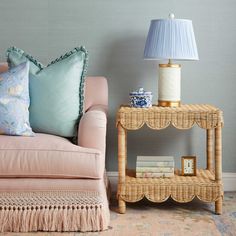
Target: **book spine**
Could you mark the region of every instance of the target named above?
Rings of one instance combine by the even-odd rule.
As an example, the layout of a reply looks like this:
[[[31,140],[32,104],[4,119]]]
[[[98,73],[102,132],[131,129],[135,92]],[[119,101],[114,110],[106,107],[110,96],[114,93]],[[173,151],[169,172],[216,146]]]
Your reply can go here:
[[[154,173],[152,172],[166,173],[170,173],[174,172],[174,168],[172,167],[136,167],[136,172],[147,172]]]
[[[149,161],[151,162],[142,161],[138,161],[136,164],[137,167],[174,167],[174,162],[172,161],[156,161],[158,162],[151,161],[153,162]]]
[[[136,172],[136,177],[141,178],[147,178],[162,177],[173,177],[174,175],[174,173],[159,173],[143,172],[138,172],[137,174]]]
[[[174,157],[172,156],[137,156],[137,161],[174,161]]]

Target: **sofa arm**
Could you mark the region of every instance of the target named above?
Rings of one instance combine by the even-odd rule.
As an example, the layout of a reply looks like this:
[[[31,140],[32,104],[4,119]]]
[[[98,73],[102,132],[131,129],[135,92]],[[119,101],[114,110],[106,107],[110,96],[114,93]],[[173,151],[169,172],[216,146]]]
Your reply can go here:
[[[95,106],[90,107],[82,117],[80,121],[78,133],[78,145],[83,147],[96,149],[100,151],[101,151],[103,158],[105,158],[106,142],[106,136],[107,114],[107,106],[103,105],[93,105]]]

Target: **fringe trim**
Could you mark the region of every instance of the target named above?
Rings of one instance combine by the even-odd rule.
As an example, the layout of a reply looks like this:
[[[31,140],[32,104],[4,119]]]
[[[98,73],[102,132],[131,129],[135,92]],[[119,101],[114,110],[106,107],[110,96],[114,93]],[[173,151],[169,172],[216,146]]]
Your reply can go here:
[[[13,46],[11,47],[9,47],[6,51],[6,53],[7,61],[11,68],[12,67],[14,66],[9,58],[9,54],[12,52],[15,52],[21,55],[26,57],[28,60],[32,62],[33,62],[41,71],[44,67],[45,66],[32,56],[24,52],[23,50]]]
[[[48,206],[42,207],[38,206],[32,207],[0,207],[0,232],[22,232],[45,231],[56,231],[60,232],[67,231],[79,231],[83,232],[90,231],[99,231],[107,229],[106,216],[104,210],[101,205],[99,206]]]
[[[79,231],[83,232],[92,231],[100,231],[108,229],[109,220],[108,209],[106,205],[103,204],[97,192],[69,192],[37,192],[21,193],[23,192],[15,193],[0,193],[0,232],[23,232],[46,231],[55,231],[59,232],[70,231]]]

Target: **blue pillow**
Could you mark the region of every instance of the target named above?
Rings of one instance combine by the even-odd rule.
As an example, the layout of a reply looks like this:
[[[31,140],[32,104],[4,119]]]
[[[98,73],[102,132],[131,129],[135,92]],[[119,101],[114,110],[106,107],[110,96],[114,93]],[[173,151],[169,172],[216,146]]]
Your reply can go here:
[[[84,82],[88,56],[87,57],[87,52],[84,47],[76,48],[50,63],[49,65],[45,67],[31,56],[25,53],[23,50],[12,47],[7,50],[7,59],[10,67],[15,66],[23,62],[28,61],[30,62],[29,82],[30,86],[30,101],[31,101],[29,110],[30,114],[30,123],[33,131],[52,134],[67,137],[75,137],[77,133],[77,127],[79,120],[83,113],[84,93]]]
[[[30,102],[29,97],[29,63],[23,63],[15,67],[11,68],[9,71],[0,74],[0,134],[11,135],[34,136],[34,135],[30,126],[29,119],[29,112],[28,110]]]

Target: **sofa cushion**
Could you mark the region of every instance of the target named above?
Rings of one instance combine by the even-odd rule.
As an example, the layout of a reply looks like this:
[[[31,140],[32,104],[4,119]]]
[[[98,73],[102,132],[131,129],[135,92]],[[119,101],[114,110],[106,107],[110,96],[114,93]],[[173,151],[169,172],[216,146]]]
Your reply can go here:
[[[30,97],[31,101],[29,109],[30,115],[30,123],[33,130],[32,131],[57,135],[65,137],[71,137],[76,136],[78,122],[83,112],[84,94],[84,77],[86,72],[88,55],[87,57],[87,52],[84,47],[76,48],[58,59],[55,60],[45,67],[31,56],[25,53],[23,50],[12,47],[7,50],[7,59],[10,67],[15,66],[23,62],[28,61],[30,62],[30,74],[29,72],[30,79],[29,83],[30,87]]]
[[[29,63],[23,63],[5,72],[0,74],[0,134],[15,135],[33,136],[33,133],[29,123],[29,112],[28,110],[30,102],[29,99]]]
[[[71,143],[68,139],[57,136],[46,134],[37,133],[35,137],[12,136],[0,135],[0,177],[10,177],[55,178],[102,178],[104,171],[104,156],[98,150],[80,147]]]

